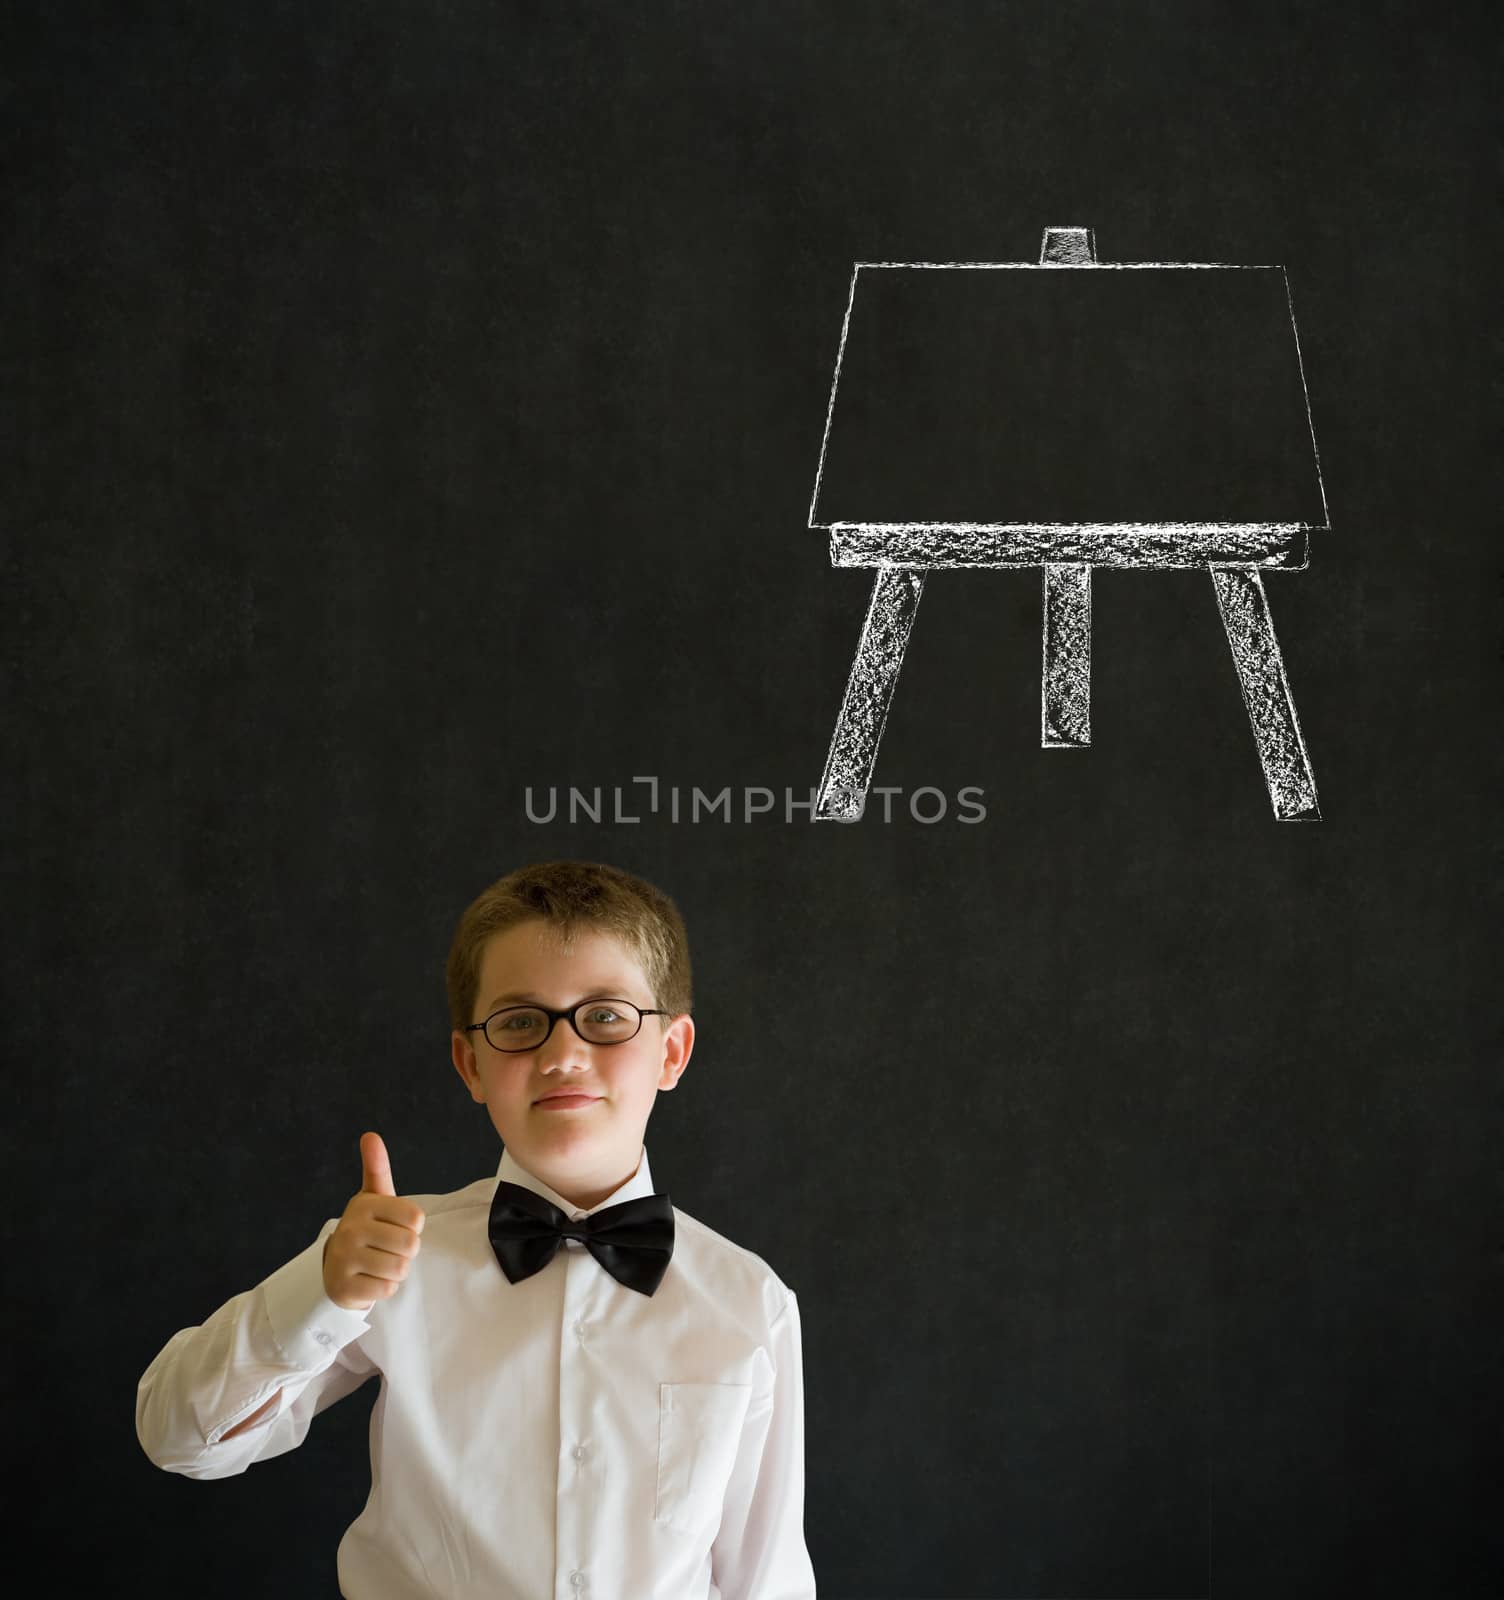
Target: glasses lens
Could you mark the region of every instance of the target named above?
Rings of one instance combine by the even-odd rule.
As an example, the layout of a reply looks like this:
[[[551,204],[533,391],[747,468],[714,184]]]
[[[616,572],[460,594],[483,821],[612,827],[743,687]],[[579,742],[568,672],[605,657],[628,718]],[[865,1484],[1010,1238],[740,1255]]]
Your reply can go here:
[[[487,1039],[499,1050],[522,1050],[534,1047],[542,1041],[548,1031],[549,1019],[543,1011],[530,1007],[515,1007],[499,1012],[488,1019],[486,1026]]]
[[[622,1042],[634,1036],[641,1025],[641,1013],[630,1003],[613,1000],[599,1000],[583,1003],[574,1014],[575,1023],[582,1037],[593,1043],[609,1044]]]

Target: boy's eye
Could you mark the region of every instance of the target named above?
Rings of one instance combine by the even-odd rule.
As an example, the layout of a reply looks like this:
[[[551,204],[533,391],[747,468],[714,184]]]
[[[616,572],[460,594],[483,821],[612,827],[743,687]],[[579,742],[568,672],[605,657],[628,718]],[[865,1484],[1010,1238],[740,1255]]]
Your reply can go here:
[[[587,1012],[585,1020],[593,1022],[608,1022],[620,1020],[620,1013],[614,1008],[608,1005],[592,1006]]]
[[[503,1030],[518,1031],[525,1031],[533,1029],[538,1025],[539,1019],[535,1014],[525,1013],[514,1013],[506,1018],[502,1024]]]

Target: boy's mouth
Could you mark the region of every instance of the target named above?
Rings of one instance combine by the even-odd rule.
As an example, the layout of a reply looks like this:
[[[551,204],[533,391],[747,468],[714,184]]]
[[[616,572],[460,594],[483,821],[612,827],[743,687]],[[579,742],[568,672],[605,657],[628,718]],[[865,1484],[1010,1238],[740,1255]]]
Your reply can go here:
[[[566,1109],[594,1104],[600,1097],[575,1091],[547,1095],[534,1102],[536,1107],[547,1109]]]

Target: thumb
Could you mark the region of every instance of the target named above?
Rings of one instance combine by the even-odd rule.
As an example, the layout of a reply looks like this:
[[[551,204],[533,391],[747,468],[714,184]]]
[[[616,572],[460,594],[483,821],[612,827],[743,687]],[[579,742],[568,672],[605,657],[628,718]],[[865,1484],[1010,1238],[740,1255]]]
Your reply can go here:
[[[362,1135],[360,1143],[362,1162],[362,1192],[396,1196],[388,1154],[381,1136],[373,1131]]]

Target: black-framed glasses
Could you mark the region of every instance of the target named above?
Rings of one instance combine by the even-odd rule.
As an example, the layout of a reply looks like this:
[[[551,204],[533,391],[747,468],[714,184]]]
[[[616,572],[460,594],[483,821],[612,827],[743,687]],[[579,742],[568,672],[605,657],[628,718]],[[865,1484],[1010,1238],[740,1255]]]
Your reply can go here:
[[[590,1044],[611,1045],[627,1042],[640,1031],[643,1018],[648,1015],[672,1015],[668,1011],[651,1008],[641,1008],[627,1001],[612,998],[585,1000],[570,1008],[558,1010],[536,1005],[516,1005],[503,1008],[479,1023],[467,1025],[464,1031],[483,1031],[488,1042],[498,1051],[517,1052],[538,1048],[547,1040],[558,1020],[567,1018],[580,1038]]]

